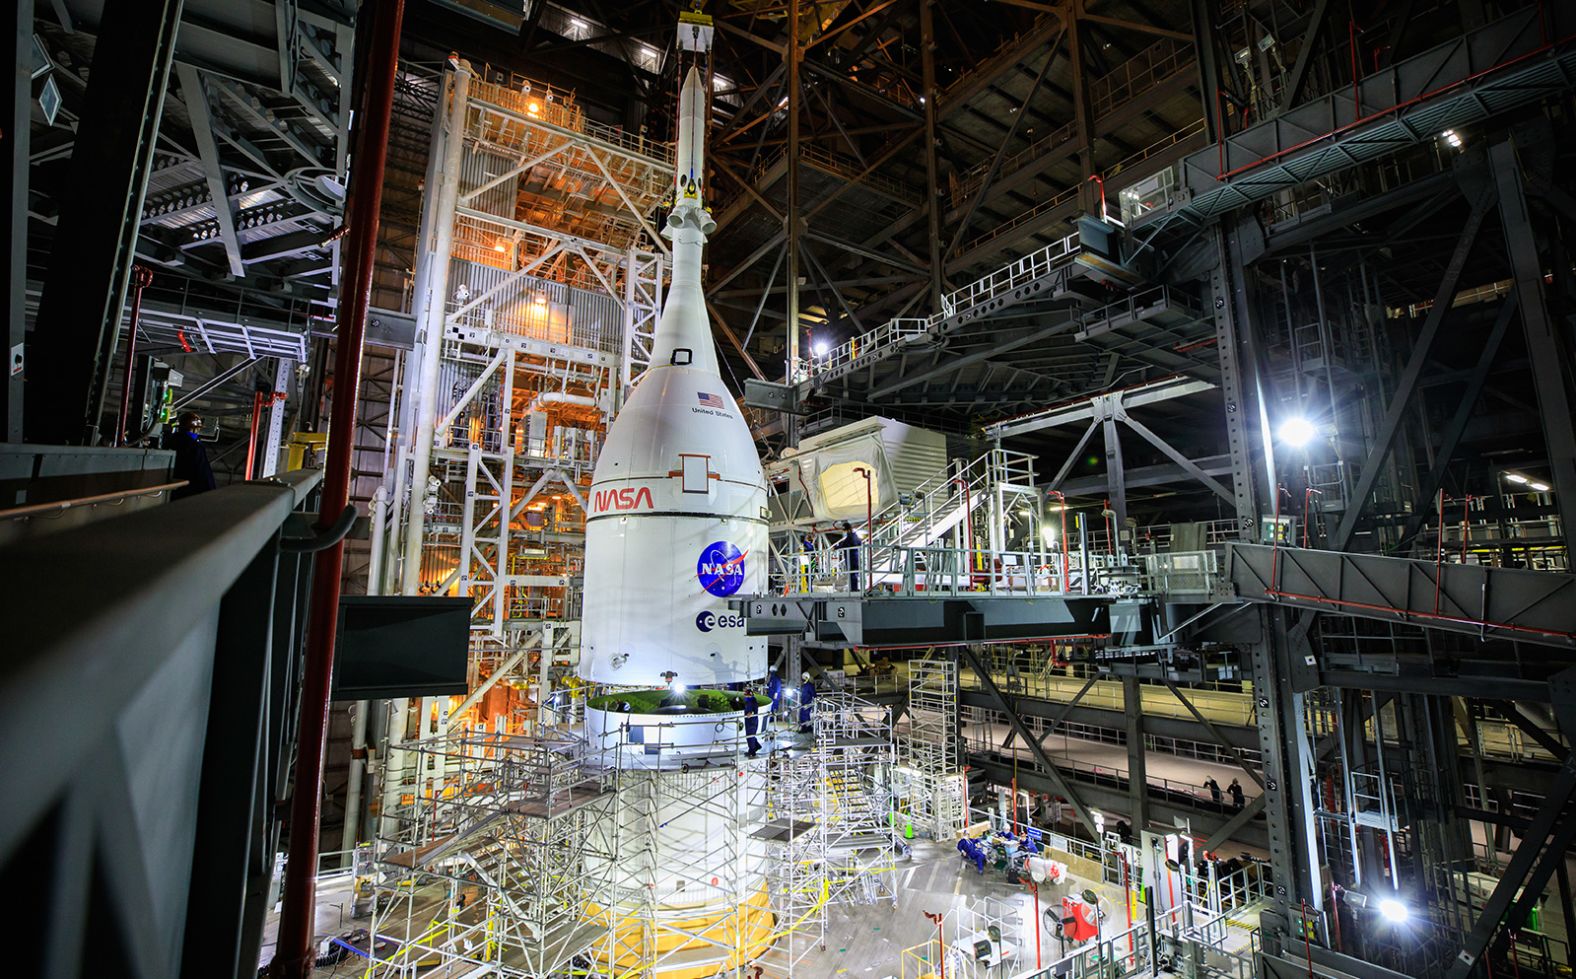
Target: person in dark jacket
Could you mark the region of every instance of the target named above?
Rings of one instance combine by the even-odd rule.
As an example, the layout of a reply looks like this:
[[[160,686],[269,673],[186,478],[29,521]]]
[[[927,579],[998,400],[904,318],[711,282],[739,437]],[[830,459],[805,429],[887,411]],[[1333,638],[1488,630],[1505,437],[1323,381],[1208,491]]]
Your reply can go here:
[[[187,485],[173,492],[171,499],[180,499],[215,489],[216,481],[207,454],[206,448],[200,437],[204,420],[195,412],[189,411],[179,415],[177,431],[168,434],[165,438],[163,448],[175,451],[175,457],[172,475],[175,480],[184,480]]]
[[[759,721],[759,704],[754,692],[752,689],[746,692],[743,702],[742,708],[744,712],[744,730],[747,736],[748,751],[746,756],[751,758],[755,757],[761,749],[761,745],[757,737]]]
[[[840,526],[843,536],[836,542],[835,547],[841,557],[844,570],[847,574],[849,592],[860,592],[860,558],[861,540],[848,521],[843,521]]]
[[[1240,811],[1245,806],[1244,791],[1239,780],[1234,778],[1226,790],[1230,796],[1233,808]]]
[[[1210,792],[1213,803],[1218,809],[1222,804],[1222,789],[1218,782],[1214,777],[1211,776],[1206,778],[1203,787],[1207,788]]]

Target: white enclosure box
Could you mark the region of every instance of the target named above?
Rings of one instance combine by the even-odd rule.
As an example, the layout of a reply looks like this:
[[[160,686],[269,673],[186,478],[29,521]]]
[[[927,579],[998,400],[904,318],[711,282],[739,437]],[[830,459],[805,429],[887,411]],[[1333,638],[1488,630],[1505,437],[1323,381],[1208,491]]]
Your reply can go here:
[[[781,459],[772,466],[774,481],[786,480],[789,490],[804,494],[817,521],[863,521],[868,509],[874,513],[927,480],[944,473],[948,464],[946,438],[943,434],[882,417],[872,417],[803,439],[798,448],[785,450]],[[867,483],[861,469],[870,473],[867,498]]]

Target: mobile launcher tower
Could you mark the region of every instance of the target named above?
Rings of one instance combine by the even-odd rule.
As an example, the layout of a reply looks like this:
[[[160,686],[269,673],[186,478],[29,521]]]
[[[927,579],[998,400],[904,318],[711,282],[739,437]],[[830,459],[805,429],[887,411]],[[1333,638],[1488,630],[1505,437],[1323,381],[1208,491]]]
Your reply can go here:
[[[702,252],[714,224],[702,190],[708,90],[703,70],[712,31],[706,19],[686,14],[680,25],[680,48],[693,62],[682,78],[674,203],[663,234],[672,242],[672,281],[654,338],[650,365],[612,423],[597,462],[588,498],[580,676],[602,692],[586,702],[585,731],[591,752],[619,771],[614,815],[620,851],[603,906],[588,909],[612,931],[601,969],[676,979],[735,971],[765,952],[775,939],[760,829],[767,819],[766,761],[744,757],[748,742],[741,694],[726,686],[766,677],[766,641],[745,636],[742,616],[728,609],[730,596],[764,591],[768,534],[764,475],[748,426],[721,379],[700,284]]]

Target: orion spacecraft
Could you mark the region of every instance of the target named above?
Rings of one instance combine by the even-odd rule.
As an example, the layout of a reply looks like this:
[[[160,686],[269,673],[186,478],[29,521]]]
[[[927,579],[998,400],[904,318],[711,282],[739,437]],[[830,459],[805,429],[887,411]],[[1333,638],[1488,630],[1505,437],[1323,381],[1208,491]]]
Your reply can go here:
[[[681,89],[674,203],[663,234],[672,241],[672,280],[655,334],[650,365],[613,421],[596,465],[588,502],[580,675],[595,683],[660,687],[674,681],[692,688],[759,679],[766,675],[766,639],[745,636],[743,616],[728,609],[730,596],[764,591],[768,535],[764,473],[747,423],[721,378],[700,282],[703,247],[716,224],[704,206],[702,181],[706,135],[706,91],[698,69],[691,67]]]

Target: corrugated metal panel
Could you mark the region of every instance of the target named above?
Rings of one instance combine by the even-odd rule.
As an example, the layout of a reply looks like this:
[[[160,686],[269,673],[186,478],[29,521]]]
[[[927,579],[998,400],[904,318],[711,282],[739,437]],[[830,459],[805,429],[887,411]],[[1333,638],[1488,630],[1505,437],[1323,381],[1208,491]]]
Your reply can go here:
[[[946,435],[886,418],[880,418],[882,439],[886,462],[893,486],[900,493],[909,492],[916,486],[945,472],[949,461]]]
[[[844,519],[864,516],[865,509],[864,493],[852,467],[867,464],[877,476],[871,503],[878,510],[922,483],[944,475],[949,462],[946,435],[879,416],[857,421],[806,439],[796,450],[785,451],[782,460],[770,468],[790,472],[794,490],[807,490],[817,519]]]
[[[585,290],[534,276],[517,274],[498,267],[457,258],[451,260],[449,310],[450,315],[469,304],[476,303],[459,318],[466,325],[489,328],[501,332],[612,353],[618,352],[622,315],[619,301],[604,293]]]

